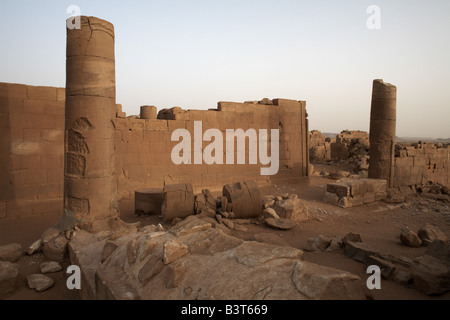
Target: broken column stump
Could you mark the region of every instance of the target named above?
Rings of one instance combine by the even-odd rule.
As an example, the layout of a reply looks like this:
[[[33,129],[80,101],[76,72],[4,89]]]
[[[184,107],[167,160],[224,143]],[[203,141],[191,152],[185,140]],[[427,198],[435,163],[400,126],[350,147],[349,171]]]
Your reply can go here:
[[[74,221],[77,226],[88,231],[93,232],[114,228],[118,222],[119,212],[117,194],[117,183],[115,153],[115,129],[113,120],[116,116],[116,92],[115,77],[114,28],[112,24],[106,21],[93,17],[81,16],[81,29],[67,29],[66,89],[65,122],[64,218],[62,219]]]
[[[161,208],[163,203],[164,197],[164,193],[163,189],[141,189],[135,191],[135,213],[138,215],[161,215],[162,213]]]
[[[260,190],[258,185],[255,181],[251,180],[250,181],[240,182],[233,184],[228,184],[223,187],[223,194],[227,199],[229,203],[232,203],[234,218],[238,219],[242,219],[247,218],[256,217],[262,214],[262,200]]]
[[[164,198],[161,209],[164,222],[169,221],[175,218],[179,218],[183,219],[189,216],[194,214],[194,194],[193,189],[191,184],[181,184],[177,185],[166,185],[163,190],[164,194]]]
[[[388,187],[392,188],[394,184],[394,171],[395,149],[396,117],[396,98],[397,88],[389,83],[385,83],[378,79],[373,81],[373,87],[370,122],[370,155],[368,177],[376,179],[384,179],[388,181]]]

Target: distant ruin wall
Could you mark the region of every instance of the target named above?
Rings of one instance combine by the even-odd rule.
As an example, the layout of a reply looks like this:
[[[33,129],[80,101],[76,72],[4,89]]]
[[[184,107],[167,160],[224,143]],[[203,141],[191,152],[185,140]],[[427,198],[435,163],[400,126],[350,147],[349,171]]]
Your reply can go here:
[[[18,84],[0,83],[0,218],[28,216],[35,214],[52,213],[61,213],[63,205],[64,122],[65,88],[27,86]]]
[[[285,178],[305,176],[308,174],[308,129],[305,102],[277,99],[271,104],[220,102],[217,110],[187,110],[178,109],[165,117],[174,120],[156,119],[115,118],[114,122],[116,133],[116,165],[118,176],[118,195],[121,212],[131,212],[134,208],[134,190],[141,188],[161,188],[166,184],[191,183],[198,193],[204,188],[220,191],[224,184],[250,179],[254,179],[262,185]],[[64,161],[65,88],[39,87],[16,84],[0,83],[0,218],[28,216],[35,214],[62,213],[63,207]],[[224,140],[224,154],[226,150],[226,129],[256,129],[268,129],[270,139],[270,129],[279,129],[279,172],[274,176],[261,176],[260,169],[268,166],[260,163],[249,165],[248,153],[244,164],[202,165],[173,165],[170,153],[178,141],[171,141],[172,132],[178,128],[186,128],[194,139],[193,130],[195,121],[202,121],[203,134],[207,129],[214,128],[221,130]],[[122,110],[117,110],[119,116],[123,116]],[[204,149],[210,142],[203,142]]]
[[[395,158],[394,187],[405,186],[412,186],[425,184],[429,181],[439,183],[446,186],[450,186],[450,149],[448,145],[445,147],[438,147],[433,144],[425,143],[427,144],[417,144],[409,146],[396,145]]]

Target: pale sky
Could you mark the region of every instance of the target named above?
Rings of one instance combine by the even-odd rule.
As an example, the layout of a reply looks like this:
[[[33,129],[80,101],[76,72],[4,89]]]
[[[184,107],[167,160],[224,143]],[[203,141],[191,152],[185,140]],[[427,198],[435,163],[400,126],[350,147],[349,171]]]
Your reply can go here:
[[[403,0],[389,1],[373,0],[319,1],[283,0],[192,0],[128,1],[94,0],[88,1],[66,0],[0,0],[0,82],[65,87],[65,62],[66,20],[70,15],[66,11],[69,5],[78,5],[82,14],[107,20],[114,24],[116,37],[116,63],[117,101],[129,115],[138,114],[140,105],[155,105],[159,109],[177,106],[188,109],[202,109],[215,108],[218,101],[234,101],[259,100],[266,97],[306,100],[311,128],[327,132],[339,132],[345,129],[369,131],[372,80],[381,79],[397,86],[397,136],[409,137],[450,138],[450,0]],[[367,9],[371,4],[380,7],[380,29],[370,30],[367,26]]]

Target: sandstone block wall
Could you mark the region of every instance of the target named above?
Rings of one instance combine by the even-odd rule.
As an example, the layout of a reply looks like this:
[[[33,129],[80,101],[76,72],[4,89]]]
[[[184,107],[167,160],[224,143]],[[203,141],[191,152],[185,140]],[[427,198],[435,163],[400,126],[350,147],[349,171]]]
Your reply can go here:
[[[352,150],[349,149],[356,144],[363,145],[369,148],[369,136],[367,132],[363,131],[353,131],[345,130],[336,136],[336,142],[331,143],[331,160],[335,161],[344,160],[348,159],[352,154]]]
[[[314,130],[310,132],[309,137],[310,141],[309,146],[310,161],[318,163],[325,162],[331,160],[331,139],[325,139],[325,137],[320,131]]]
[[[184,110],[178,107],[160,111],[157,119],[115,118],[118,177],[118,195],[121,212],[133,210],[134,200],[134,190],[144,188],[161,188],[165,185],[191,183],[197,193],[206,188],[213,191],[222,189],[223,185],[245,180],[254,179],[261,185],[284,178],[306,176],[308,172],[308,129],[305,103],[292,100],[275,99],[272,104],[219,102],[217,109],[207,110]],[[249,164],[248,151],[246,155],[246,164],[225,164],[226,138],[226,129],[246,129],[252,128],[256,130],[263,129],[279,129],[279,170],[277,176],[262,176],[259,168],[268,166],[260,163],[258,157],[258,164]],[[194,137],[194,121],[202,121],[203,134],[207,129],[219,129],[223,134],[224,164],[188,164],[174,165],[171,159],[171,150],[180,142],[171,140],[172,132],[176,129],[186,129],[191,133],[192,145]],[[211,142],[202,142],[202,150]],[[236,142],[234,152],[238,153]]]
[[[221,191],[223,185],[239,181],[254,179],[261,185],[287,178],[303,176],[308,175],[308,125],[305,102],[277,99],[269,104],[220,102],[217,109],[209,110],[185,110],[178,108],[160,111],[159,117],[165,119],[157,119],[153,107],[144,120],[134,116],[126,117],[118,104],[116,112],[118,117],[114,118],[116,146],[116,169],[118,177],[118,190],[119,206],[122,213],[134,212],[134,191],[143,188],[160,188],[168,184],[191,183],[198,193],[204,188]],[[61,214],[63,209],[64,171],[65,88],[37,87],[18,84],[0,83],[0,218],[26,216],[37,214],[56,213]],[[245,165],[208,165],[204,163],[200,165],[173,165],[171,158],[171,150],[178,142],[171,142],[171,133],[178,128],[189,129],[193,140],[194,121],[202,121],[203,132],[211,128],[220,129],[224,138],[224,153],[226,149],[225,138],[226,129],[269,129],[279,129],[279,146],[280,154],[278,175],[272,176],[260,176],[260,168],[269,166],[260,164],[250,165],[247,153]],[[204,148],[211,142],[203,142]],[[235,153],[238,148],[235,142]]]
[[[429,181],[440,183],[446,186],[450,186],[450,150],[449,146],[438,146],[434,144],[418,144],[414,145],[404,147],[397,145],[396,148],[395,166],[394,177],[394,187],[405,186],[411,186],[425,184]]]
[[[63,199],[64,123],[65,89],[63,88],[30,86],[18,84],[0,83],[0,218],[28,216],[35,214],[54,213],[61,213],[63,206]]]

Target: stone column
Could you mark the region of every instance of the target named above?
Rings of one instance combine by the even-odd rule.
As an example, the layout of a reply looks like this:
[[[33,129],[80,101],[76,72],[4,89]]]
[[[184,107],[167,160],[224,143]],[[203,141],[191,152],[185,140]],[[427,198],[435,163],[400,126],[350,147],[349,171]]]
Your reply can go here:
[[[388,187],[392,188],[394,183],[395,140],[396,130],[396,96],[397,88],[389,83],[385,83],[378,79],[373,81],[373,88],[371,108],[370,131],[370,147],[369,178],[384,179],[388,181]]]
[[[115,129],[113,120],[116,112],[115,64],[114,45],[114,28],[111,23],[94,17],[81,16],[81,29],[67,29],[66,91],[65,120],[65,163],[64,198],[64,218],[73,222],[79,227],[91,232],[102,230],[111,230],[120,223],[117,195],[117,181],[115,159]]]

